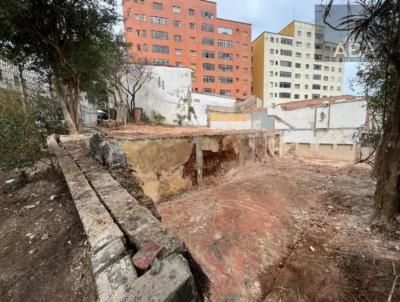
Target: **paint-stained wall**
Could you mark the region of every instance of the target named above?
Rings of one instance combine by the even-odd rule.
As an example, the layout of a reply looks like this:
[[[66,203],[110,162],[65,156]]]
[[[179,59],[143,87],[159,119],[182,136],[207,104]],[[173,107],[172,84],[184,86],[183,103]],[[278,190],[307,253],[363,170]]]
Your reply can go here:
[[[214,112],[208,112],[208,116],[210,128],[221,129],[252,129],[252,118],[251,114],[237,113]]]

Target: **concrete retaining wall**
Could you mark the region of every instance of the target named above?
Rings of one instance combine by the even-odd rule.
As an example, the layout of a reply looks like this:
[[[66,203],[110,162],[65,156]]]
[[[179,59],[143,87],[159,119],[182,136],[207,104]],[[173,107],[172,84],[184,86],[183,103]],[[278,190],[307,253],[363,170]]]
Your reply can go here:
[[[184,244],[158,221],[146,208],[141,207],[133,197],[115,181],[105,169],[79,147],[77,142],[65,141],[62,147],[57,144],[53,138],[49,142],[50,149],[55,153],[60,167],[63,172],[85,230],[92,252],[92,268],[95,275],[99,301],[147,301],[198,301],[199,297],[188,262],[183,256],[187,252]],[[149,259],[149,268],[144,271],[135,269],[130,257],[145,254],[144,245],[149,242],[159,244],[161,252]]]
[[[200,184],[209,176],[213,176],[228,169],[251,161],[264,160],[271,156],[280,156],[282,153],[280,135],[263,131],[249,131],[236,134],[227,134],[181,137],[168,137],[126,138],[119,140],[104,138],[97,134],[92,137],[90,143],[90,149],[96,158],[110,166],[117,164],[127,165],[132,169],[137,177],[142,181],[144,193],[156,202],[161,202],[167,198],[190,189],[195,185]]]

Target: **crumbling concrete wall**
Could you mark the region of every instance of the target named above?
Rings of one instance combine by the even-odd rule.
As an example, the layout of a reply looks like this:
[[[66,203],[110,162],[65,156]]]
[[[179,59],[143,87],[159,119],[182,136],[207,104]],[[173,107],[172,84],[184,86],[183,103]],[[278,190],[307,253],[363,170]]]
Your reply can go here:
[[[91,138],[90,147],[91,151],[97,159],[110,166],[117,164],[127,165],[141,181],[144,193],[158,203],[172,196],[190,189],[194,186],[203,182],[205,178],[215,175],[251,161],[263,161],[272,156],[280,156],[282,152],[282,145],[279,135],[263,131],[251,131],[235,134],[222,134],[186,137],[159,137],[135,138],[119,140],[104,138],[97,134]]]

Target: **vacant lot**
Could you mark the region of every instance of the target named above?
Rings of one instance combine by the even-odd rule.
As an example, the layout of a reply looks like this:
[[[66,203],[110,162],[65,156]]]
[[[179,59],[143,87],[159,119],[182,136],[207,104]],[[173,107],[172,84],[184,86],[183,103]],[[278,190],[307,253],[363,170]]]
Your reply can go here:
[[[370,227],[370,218],[373,206],[374,183],[370,178],[368,169],[341,163],[311,161],[307,163],[286,159],[271,161],[265,165],[256,165],[229,173],[221,180],[216,180],[216,185],[194,191],[168,201],[160,206],[159,210],[164,222],[184,240],[192,254],[212,281],[211,301],[388,301],[395,274],[400,271],[400,244],[398,233],[388,235]],[[400,301],[400,287],[396,286],[392,301]]]
[[[12,173],[0,173],[0,183],[2,187],[0,193],[0,301],[96,301],[96,293],[89,260],[89,248],[78,216],[67,187],[62,177],[55,170],[45,168],[20,188],[12,188],[4,184],[8,180],[13,179],[16,175]]]

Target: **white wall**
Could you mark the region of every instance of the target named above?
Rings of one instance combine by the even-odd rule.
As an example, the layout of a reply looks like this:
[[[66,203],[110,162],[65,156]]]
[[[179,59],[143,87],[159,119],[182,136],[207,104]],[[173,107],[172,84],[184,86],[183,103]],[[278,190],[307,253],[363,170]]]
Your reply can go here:
[[[153,110],[163,115],[166,119],[166,123],[175,125],[179,115],[187,115],[188,107],[188,101],[191,95],[192,106],[195,112],[196,118],[193,115],[191,121],[186,120],[183,124],[197,126],[207,126],[207,106],[220,106],[235,107],[236,99],[229,97],[214,95],[196,93],[192,93],[192,83],[191,78],[192,70],[188,68],[161,66],[148,66],[152,73],[152,77],[151,81],[147,82],[138,93],[136,97],[136,107],[142,107],[149,116]]]
[[[185,113],[185,102],[191,90],[191,76],[192,70],[188,68],[171,67],[163,66],[148,66],[152,73],[152,79],[143,86],[136,96],[136,107],[141,107],[149,116],[153,110],[161,114],[165,117],[168,124],[173,124],[177,118],[177,115]]]
[[[195,93],[192,93],[192,103],[197,119],[193,125],[202,126],[207,126],[207,106],[221,106],[235,108],[236,99],[234,98],[215,95]]]
[[[245,130],[252,129],[252,122],[250,119],[247,121],[211,121],[210,124],[210,128],[217,129],[224,129]]]
[[[367,104],[365,100],[350,102],[341,102],[325,106],[321,106],[301,108],[293,110],[283,110],[279,107],[267,109],[268,115],[276,116],[286,123],[281,122],[278,118],[275,121],[275,130],[283,130],[283,139],[285,143],[299,143],[322,144],[354,144],[359,142],[359,129],[364,127],[367,119]],[[320,115],[323,111],[327,118],[322,122],[320,120]],[[292,130],[288,125],[295,127]],[[317,129],[313,129],[316,124]]]

